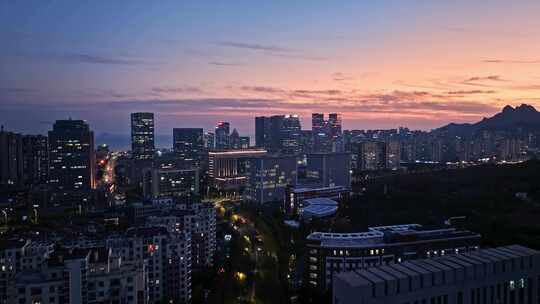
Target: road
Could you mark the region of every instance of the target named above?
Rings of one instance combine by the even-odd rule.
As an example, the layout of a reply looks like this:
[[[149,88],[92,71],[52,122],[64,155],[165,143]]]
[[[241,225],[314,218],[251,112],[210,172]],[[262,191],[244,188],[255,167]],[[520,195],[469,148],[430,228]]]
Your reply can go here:
[[[239,239],[243,245],[240,251],[232,254],[244,254],[248,256],[254,267],[246,273],[248,278],[244,282],[246,285],[242,294],[237,295],[236,299],[242,303],[270,303],[265,301],[269,294],[263,295],[257,287],[264,282],[267,282],[263,285],[268,286],[267,280],[277,279],[277,259],[275,249],[270,248],[269,243],[265,241],[273,236],[264,235],[264,231],[259,230],[252,220],[238,213],[237,205],[233,202],[223,199],[214,201],[216,207],[220,212],[223,217],[226,213],[231,212],[229,217],[224,217],[228,222],[235,232],[235,237]],[[232,274],[239,272],[246,265],[236,265],[237,270],[233,264]],[[265,292],[275,293],[280,294],[275,290]],[[269,260],[273,261],[274,265],[268,264]]]

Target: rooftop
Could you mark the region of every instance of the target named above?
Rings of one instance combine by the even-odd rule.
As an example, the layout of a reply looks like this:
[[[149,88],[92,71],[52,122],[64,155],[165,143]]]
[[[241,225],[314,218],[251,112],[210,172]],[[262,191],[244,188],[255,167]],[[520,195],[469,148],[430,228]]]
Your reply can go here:
[[[450,226],[432,227],[427,227],[417,224],[407,224],[403,225],[384,226],[374,227],[369,227],[367,232],[347,233],[313,232],[306,239],[313,242],[320,242],[320,247],[370,247],[376,244],[383,246],[389,244],[394,244],[402,242],[410,242],[449,238],[470,237],[480,237],[480,235],[467,230],[459,230]]]
[[[324,187],[320,187],[315,185],[314,184],[312,188],[308,185],[301,185],[296,188],[293,188],[292,191],[294,193],[302,193],[316,191],[347,191],[348,189],[347,187],[343,186]]]
[[[322,217],[331,215],[337,212],[338,208],[338,203],[328,198],[314,198],[310,199],[304,200],[304,203],[308,205],[300,209],[301,216],[316,217]]]
[[[482,279],[483,276],[491,276],[490,271],[478,271],[478,267],[497,262],[528,259],[522,264],[529,269],[534,267],[538,270],[540,258],[540,252],[529,248],[518,245],[513,245],[502,247],[479,250],[458,255],[450,255],[422,260],[409,261],[407,262],[344,272],[336,274],[336,280],[351,288],[368,288],[371,290],[372,286],[380,281],[391,281],[400,279],[400,274],[405,271],[409,279],[427,274],[444,271],[451,269],[463,269],[464,272],[472,271],[475,275],[475,280]],[[522,266],[514,268],[508,266],[505,272],[523,272]],[[450,284],[453,282],[439,282],[439,284]]]

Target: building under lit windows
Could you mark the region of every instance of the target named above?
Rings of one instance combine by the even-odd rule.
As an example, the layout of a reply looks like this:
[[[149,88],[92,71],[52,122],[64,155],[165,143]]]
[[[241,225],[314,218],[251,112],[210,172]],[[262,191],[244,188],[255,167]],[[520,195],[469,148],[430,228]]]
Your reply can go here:
[[[321,187],[332,187],[339,186],[350,187],[351,183],[351,166],[350,168],[351,158],[350,153],[319,153],[311,153],[307,155],[307,178],[317,183]]]
[[[355,160],[356,158],[355,168],[363,171],[382,170],[396,170],[400,168],[401,146],[398,141],[366,141],[354,145],[354,152],[356,155]]]
[[[335,145],[342,145],[342,141],[338,140],[342,135],[342,118],[340,113],[330,113],[326,121],[323,113],[312,113],[312,133],[314,145],[314,152],[339,152],[343,148]]]
[[[273,156],[267,155],[262,157],[255,157],[250,159],[248,163],[247,174],[248,180],[246,189],[244,194],[248,200],[261,204],[265,203],[278,201],[282,205],[285,195],[287,187],[296,185],[297,181],[297,161],[294,155],[286,156]]]
[[[21,135],[16,133],[4,131],[3,126],[0,132],[0,186],[5,187],[10,187],[16,185],[20,185],[24,182],[23,175],[24,171],[23,160],[23,147]]]
[[[228,122],[219,122],[215,128],[215,148],[218,149],[229,149],[230,147],[230,123]]]
[[[155,168],[149,169],[144,170],[143,183],[143,190],[145,197],[151,197],[155,198],[164,197],[179,196],[197,193],[199,192],[199,170],[195,168],[191,169],[181,169],[169,168],[170,169]]]
[[[295,187],[291,186],[287,187],[285,194],[284,209],[285,213],[290,216],[298,215],[299,210],[302,206],[304,201],[308,199],[319,198],[326,198],[339,201],[343,198],[348,197],[350,192],[350,188],[345,186],[319,187],[311,187],[307,185],[298,185]]]
[[[267,117],[265,116],[255,117],[255,143],[256,147],[263,148],[272,153],[293,154],[297,154],[301,152],[301,137],[302,139],[300,119],[298,115],[293,114],[289,115],[276,115]]]
[[[426,259],[339,273],[335,277],[333,287],[333,304],[367,304],[406,303],[461,304],[502,303],[515,304],[538,303],[539,297],[540,269],[540,251],[516,245],[484,249],[457,255],[447,255],[430,259]]]
[[[58,120],[54,123],[53,128],[49,133],[49,184],[53,189],[57,198],[61,200],[67,196],[79,196],[95,188],[95,164],[94,135],[89,126],[84,120],[73,120]]]
[[[153,159],[154,154],[155,150],[154,137],[154,113],[137,112],[139,113],[131,113],[131,133],[132,153],[134,160],[148,160]]]
[[[210,151],[208,154],[208,173],[211,185],[220,190],[232,190],[239,189],[246,185],[247,179],[246,165],[249,159],[255,157],[260,157],[266,155],[267,151],[263,149],[249,148],[251,149],[227,150],[220,150]]]
[[[184,160],[194,161],[195,165],[199,165],[202,159],[202,156],[204,152],[204,133],[202,128],[173,128],[173,143],[174,151],[178,156]]]
[[[48,137],[41,135],[25,135],[22,137],[23,149],[23,158],[24,162],[23,165],[24,169],[25,183],[29,185],[44,184],[48,182],[49,164],[48,159],[49,155],[48,146]]]
[[[349,233],[312,232],[307,238],[307,282],[311,287],[320,288],[331,288],[334,274],[346,271],[351,271],[375,266],[392,264],[420,258],[428,258],[470,251],[478,249],[480,245],[481,236],[476,233],[446,225],[434,228],[426,227],[416,224],[376,227],[370,227],[367,232]]]

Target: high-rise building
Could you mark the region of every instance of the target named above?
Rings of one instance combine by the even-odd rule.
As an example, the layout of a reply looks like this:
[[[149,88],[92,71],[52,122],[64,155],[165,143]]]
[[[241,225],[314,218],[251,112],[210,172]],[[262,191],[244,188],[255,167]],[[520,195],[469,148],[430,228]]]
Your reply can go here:
[[[281,206],[288,186],[295,186],[297,182],[297,164],[296,157],[292,155],[277,156],[273,155],[266,156],[256,157],[249,159],[247,172],[248,180],[246,188],[245,195],[248,200],[256,202],[260,204],[277,201]]]
[[[317,183],[321,187],[328,187],[343,186],[349,188],[351,185],[351,180],[350,153],[311,153],[307,155],[307,177]]]
[[[540,251],[516,245],[484,249],[468,253],[456,255],[447,255],[436,258],[420,260],[369,268],[356,271],[345,271],[335,275],[333,287],[333,303],[347,304],[366,303],[364,304],[413,303],[475,304],[486,303],[494,304],[501,303],[538,303],[540,297],[538,288],[540,281]]]
[[[313,152],[332,152],[332,137],[329,130],[328,123],[325,119],[323,113],[312,113],[312,125],[313,145],[314,143]]]
[[[352,152],[356,154],[356,166],[355,168],[363,171],[380,170],[396,170],[400,168],[401,152],[401,144],[397,141],[367,141],[352,145],[354,151]]]
[[[298,115],[285,115],[283,119],[283,123],[282,127],[280,131],[280,139],[281,153],[288,154],[297,154],[301,152],[301,126],[300,121]]]
[[[120,256],[121,260],[130,263],[134,263],[140,267],[144,267],[146,287],[140,303],[189,303],[191,299],[191,237],[186,233],[169,233],[165,227],[143,227],[129,229],[125,235],[110,238],[106,240],[106,247],[110,249],[113,254]]]
[[[22,185],[24,181],[23,149],[23,142],[20,134],[4,131],[2,126],[0,133],[0,186],[7,187],[17,185]]]
[[[327,122],[330,135],[333,139],[340,137],[342,134],[342,121],[341,114],[337,113],[330,113],[329,115],[328,122]]]
[[[41,135],[26,135],[22,137],[23,143],[23,151],[25,183],[29,185],[44,184],[48,182],[49,163],[48,162],[48,137]]]
[[[232,149],[240,149],[241,147],[240,136],[238,132],[235,127],[229,137],[229,142],[231,150]]]
[[[154,154],[155,150],[154,137],[154,113],[139,112],[137,113],[131,113],[131,132],[132,152],[134,160],[149,160],[153,159]]]
[[[205,149],[204,146],[204,137],[202,128],[173,128],[173,140],[174,150],[176,154],[184,160],[194,161],[195,165],[199,166]]]
[[[66,195],[71,191],[86,191],[95,188],[95,164],[94,135],[89,126],[84,120],[73,120],[58,120],[54,123],[53,128],[48,134],[49,140],[49,183],[59,195]]]
[[[390,141],[386,142],[386,169],[389,170],[396,170],[400,168],[401,154],[401,146],[399,141]]]
[[[211,150],[215,148],[215,137],[214,133],[210,132],[205,132],[204,137],[205,147],[207,150]]]
[[[263,116],[255,118],[255,131],[256,147],[263,148],[272,153],[295,154],[299,153],[301,149],[301,125],[298,115],[276,115],[268,117]]]
[[[384,170],[386,166],[386,143],[379,141],[369,141],[365,142],[362,142],[357,145],[358,151],[357,164],[357,168],[363,171],[374,170]]]
[[[230,123],[228,122],[219,122],[215,128],[215,148],[218,149],[229,149],[230,147],[230,137],[229,139],[230,131]]]
[[[271,142],[271,128],[270,117],[261,116],[259,117],[255,117],[255,146],[258,148],[263,148],[268,150],[268,151],[272,149]]]
[[[165,197],[180,196],[199,192],[199,170],[194,168],[192,169],[177,169],[171,168],[167,169],[149,168],[144,170],[143,179],[143,191],[145,196],[154,198]]]
[[[191,235],[192,255],[192,265],[194,269],[204,267],[211,267],[214,263],[214,257],[216,249],[216,210],[212,203],[202,203],[200,201],[193,201],[183,202],[183,198],[179,198],[173,210],[168,210],[146,217],[146,225],[149,227],[164,227],[171,233],[187,234]]]

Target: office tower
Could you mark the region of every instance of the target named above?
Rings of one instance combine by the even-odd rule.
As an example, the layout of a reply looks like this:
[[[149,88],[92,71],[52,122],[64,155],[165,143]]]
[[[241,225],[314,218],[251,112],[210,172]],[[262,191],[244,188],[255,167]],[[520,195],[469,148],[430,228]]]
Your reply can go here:
[[[48,182],[49,163],[48,162],[48,137],[41,135],[26,135],[22,137],[23,145],[23,151],[25,183],[31,185],[44,184]]]
[[[229,137],[230,131],[230,123],[228,122],[219,122],[216,127],[215,130],[215,148],[218,149],[229,149],[230,147]]]
[[[268,150],[272,150],[270,148],[270,121],[269,117],[259,116],[261,117],[255,117],[255,146],[258,148],[263,148]]]
[[[251,201],[261,204],[269,202],[277,202],[280,206],[283,201],[287,186],[296,186],[297,180],[297,161],[294,155],[274,156],[266,155],[268,156],[255,157],[249,159],[249,166],[247,170],[248,180],[245,193],[246,198]]]
[[[204,137],[202,128],[173,128],[173,140],[174,152],[180,157],[184,160],[194,161],[194,165],[200,165],[204,151]]]
[[[312,125],[313,145],[314,143],[313,152],[332,152],[332,138],[329,130],[327,121],[324,118],[324,113],[312,113]]]
[[[17,185],[22,185],[24,181],[23,150],[23,145],[22,138],[20,134],[4,131],[3,125],[0,131],[0,186],[5,187],[11,187]]]
[[[288,154],[297,154],[301,152],[301,126],[300,121],[298,115],[285,115],[283,119],[283,123],[282,127],[280,131],[280,139],[281,153]]]
[[[167,169],[149,168],[143,172],[143,192],[145,197],[154,198],[165,197],[180,196],[199,192],[199,169],[177,169],[171,168]]]
[[[305,154],[310,153],[314,151],[314,141],[313,134],[312,130],[301,130],[300,135],[300,151]]]
[[[317,183],[321,187],[332,187],[339,186],[350,187],[351,183],[350,162],[350,153],[311,153],[307,155],[307,177]]]
[[[209,151],[208,170],[208,175],[211,185],[219,190],[239,190],[247,183],[246,170],[246,164],[250,158],[266,155],[267,151],[263,149],[253,148],[248,149],[223,151]]]
[[[333,303],[347,304],[366,303],[364,304],[411,303],[473,304],[488,303],[492,304],[503,303],[538,303],[539,298],[540,268],[540,252],[532,249],[517,245],[485,249],[458,255],[454,255],[371,268],[355,271],[345,271],[335,275],[333,287]]]
[[[86,191],[95,188],[95,164],[94,135],[89,126],[84,120],[73,120],[58,120],[54,123],[53,128],[48,134],[49,140],[49,183],[58,194],[65,195],[71,191]]]
[[[235,127],[229,137],[229,142],[231,150],[232,149],[240,149],[241,147],[240,137],[238,132]]]
[[[422,258],[429,258],[466,252],[479,249],[481,236],[476,233],[446,225],[425,227],[415,224],[376,227],[369,227],[367,232],[343,233],[312,232],[307,238],[306,246],[309,253],[307,258],[308,280],[309,285],[313,287],[327,289],[332,287],[332,281],[336,273],[344,271],[354,271],[370,267],[404,262],[410,260]]]
[[[341,114],[336,113],[333,113],[329,114],[328,122],[328,127],[330,135],[333,139],[340,137],[341,137],[342,133],[342,121]]]
[[[301,150],[301,125],[298,115],[274,115],[276,116],[264,117],[265,116],[255,117],[256,147],[263,148],[272,153],[295,154],[299,153]]]
[[[131,113],[131,133],[132,151],[133,159],[138,160],[149,160],[153,159],[154,154],[155,150],[154,137],[154,113],[139,112],[137,113]]]
[[[205,132],[204,135],[205,148],[208,150],[214,149],[215,147],[215,137],[214,133],[210,132]]]

